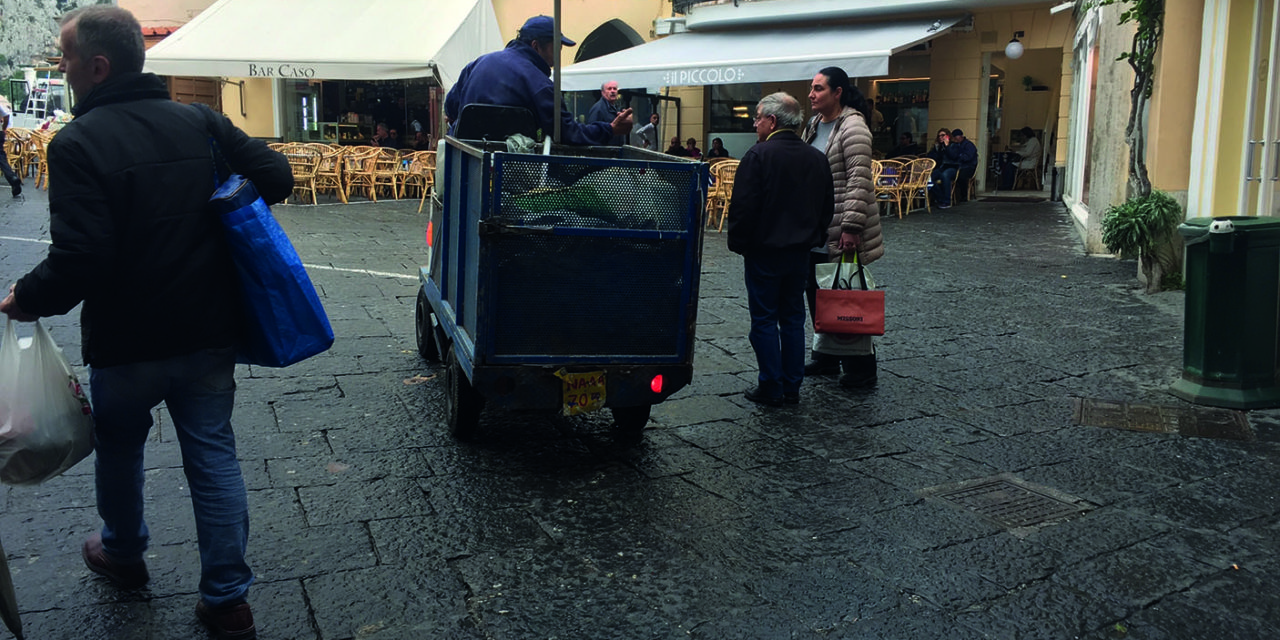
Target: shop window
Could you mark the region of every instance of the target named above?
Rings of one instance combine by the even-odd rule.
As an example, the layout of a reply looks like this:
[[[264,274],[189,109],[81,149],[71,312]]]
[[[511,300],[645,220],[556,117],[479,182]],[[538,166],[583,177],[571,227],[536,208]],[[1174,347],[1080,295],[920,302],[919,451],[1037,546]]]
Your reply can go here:
[[[932,137],[929,133],[928,112],[930,82],[926,79],[899,80],[891,79],[876,81],[873,120],[871,124],[874,150],[887,153],[897,145],[902,134],[909,134],[914,141],[927,140],[926,145],[932,143]]]
[[[428,78],[384,81],[284,81],[283,138],[288,141],[323,142],[334,144],[360,145],[369,144],[377,123],[385,123],[394,134],[396,147],[432,149],[440,134],[441,89]]]
[[[755,133],[754,120],[756,106],[763,96],[761,84],[710,85],[710,122],[709,131],[717,133]]]

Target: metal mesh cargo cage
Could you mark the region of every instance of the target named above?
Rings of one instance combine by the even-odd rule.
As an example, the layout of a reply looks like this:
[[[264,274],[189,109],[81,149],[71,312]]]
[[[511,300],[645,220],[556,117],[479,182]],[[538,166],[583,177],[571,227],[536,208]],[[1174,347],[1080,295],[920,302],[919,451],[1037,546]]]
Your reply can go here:
[[[704,164],[631,147],[554,147],[552,156],[507,152],[502,144],[462,142],[464,150],[457,187],[469,186],[466,203],[454,203],[474,215],[479,237],[476,258],[479,263],[474,321],[477,360],[493,364],[556,362],[688,362],[696,304],[706,173]]]

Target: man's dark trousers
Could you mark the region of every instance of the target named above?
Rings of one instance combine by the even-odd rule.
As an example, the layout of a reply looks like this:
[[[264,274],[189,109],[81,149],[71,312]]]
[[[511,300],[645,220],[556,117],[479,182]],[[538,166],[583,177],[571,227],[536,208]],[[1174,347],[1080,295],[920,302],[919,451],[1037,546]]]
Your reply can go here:
[[[751,324],[749,338],[757,358],[759,370],[759,388],[762,395],[776,398],[784,394],[798,393],[803,377],[805,354],[805,291],[810,265],[808,248],[787,250],[752,252],[744,257],[744,270]]]

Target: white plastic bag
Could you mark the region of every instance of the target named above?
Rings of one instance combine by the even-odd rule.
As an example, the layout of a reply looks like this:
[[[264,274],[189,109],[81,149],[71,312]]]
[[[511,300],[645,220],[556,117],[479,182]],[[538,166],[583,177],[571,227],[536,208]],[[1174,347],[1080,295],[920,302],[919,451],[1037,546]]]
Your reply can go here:
[[[34,337],[18,339],[15,321],[9,319],[0,347],[0,482],[12,485],[39,484],[65,471],[86,457],[93,449],[93,420],[89,404],[73,371],[43,325],[36,321]]]

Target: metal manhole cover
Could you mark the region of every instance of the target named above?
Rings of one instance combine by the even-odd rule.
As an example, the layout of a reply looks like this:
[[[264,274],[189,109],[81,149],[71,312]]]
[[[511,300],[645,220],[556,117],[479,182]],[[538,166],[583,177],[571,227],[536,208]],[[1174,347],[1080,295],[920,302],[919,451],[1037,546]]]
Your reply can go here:
[[[1017,535],[1024,535],[1034,530],[1066,519],[1092,509],[1093,505],[1081,499],[1044,486],[1033,484],[1007,474],[922,489],[920,495],[938,498],[975,512]]]
[[[1148,432],[1176,434],[1188,437],[1202,437],[1251,441],[1255,437],[1244,412],[1217,408],[1163,406],[1086,398],[1073,398],[1073,422],[1079,425]]]

